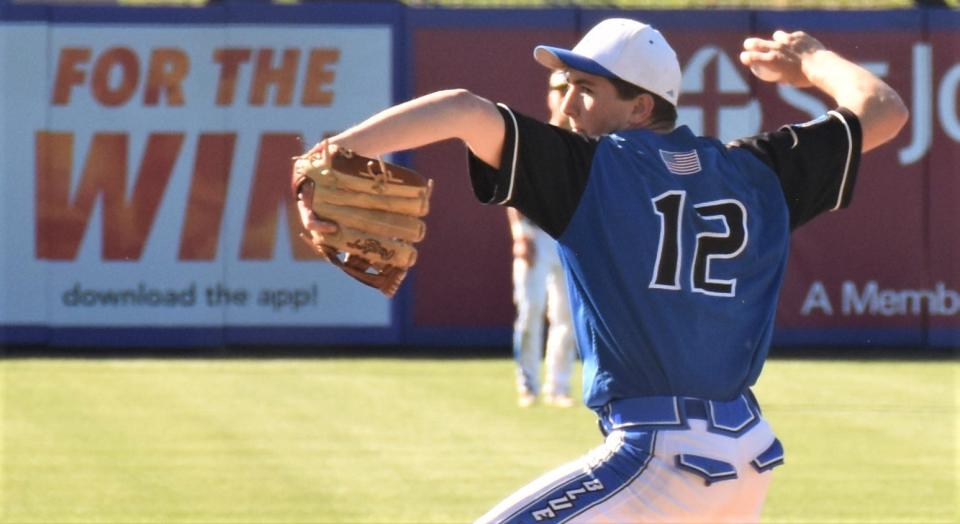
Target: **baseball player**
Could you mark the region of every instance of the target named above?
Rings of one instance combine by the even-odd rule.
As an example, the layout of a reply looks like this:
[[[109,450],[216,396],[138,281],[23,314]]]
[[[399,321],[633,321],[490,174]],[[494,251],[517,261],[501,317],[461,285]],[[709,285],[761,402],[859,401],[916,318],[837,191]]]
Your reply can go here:
[[[606,441],[581,459],[555,469],[513,494],[479,520],[488,522],[757,522],[774,468],[783,462],[784,452],[751,392],[767,354],[792,231],[822,213],[846,208],[852,199],[860,156],[892,139],[906,123],[907,111],[897,93],[870,72],[836,54],[806,33],[776,31],[770,39],[747,38],[740,59],[762,80],[816,89],[833,99],[837,108],[818,118],[724,144],[674,125],[682,74],[675,53],[657,29],[630,19],[607,19],[588,32],[572,50],[539,45],[533,55],[543,66],[566,69],[570,85],[562,105],[577,133],[546,124],[462,90],[437,92],[392,108],[329,140],[369,155],[411,148],[449,138],[463,139],[469,150],[471,180],[480,201],[516,207],[557,240],[568,283],[583,372],[584,401],[598,416]],[[320,236],[335,231],[335,225],[316,218],[302,205],[303,224]]]
[[[567,290],[555,240],[512,207],[508,207],[507,212],[513,243],[513,277],[514,301],[517,308],[513,334],[513,352],[517,367],[518,406],[528,407],[534,404],[538,396],[541,354],[543,349],[544,313],[549,320],[545,353],[545,366],[543,400],[545,404],[560,407],[571,407],[574,403],[570,393],[570,379],[575,357],[575,350]],[[569,127],[568,119],[562,112],[560,107],[567,85],[565,72],[558,70],[550,75],[547,103],[550,110],[550,124]]]

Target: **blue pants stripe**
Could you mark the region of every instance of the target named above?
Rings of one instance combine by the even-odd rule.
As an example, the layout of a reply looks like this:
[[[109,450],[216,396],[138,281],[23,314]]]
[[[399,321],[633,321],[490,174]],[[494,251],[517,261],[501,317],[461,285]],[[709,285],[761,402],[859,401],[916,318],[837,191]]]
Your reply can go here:
[[[572,474],[566,474],[550,483],[548,487],[542,489],[526,497],[515,505],[512,513],[496,521],[501,523],[524,522],[521,514],[526,510],[535,505],[545,497],[545,493],[554,493],[563,490],[564,486],[570,485],[587,476],[579,470]]]
[[[561,484],[552,483],[549,488],[540,491],[517,506],[516,510],[499,522],[514,524],[562,523],[609,499],[627,486],[643,473],[652,456],[656,436],[656,432],[632,433],[630,440],[620,442],[614,450],[598,461],[591,463],[590,458],[585,459],[583,472],[571,478],[567,476]],[[609,447],[614,445],[609,439],[597,452],[609,451]],[[619,438],[623,433],[617,432],[611,439]]]

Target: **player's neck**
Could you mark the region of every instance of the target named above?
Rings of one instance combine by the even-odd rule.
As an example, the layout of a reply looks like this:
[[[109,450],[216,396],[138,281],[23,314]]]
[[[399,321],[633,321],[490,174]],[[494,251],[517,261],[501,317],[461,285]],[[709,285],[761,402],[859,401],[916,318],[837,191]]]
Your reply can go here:
[[[650,128],[648,128],[658,133],[666,134],[671,132],[674,130],[674,126],[667,124],[661,124]]]
[[[642,129],[652,131],[657,133],[666,134],[672,132],[675,126],[667,122],[659,121],[661,122],[657,122],[645,123],[635,126],[629,129]]]

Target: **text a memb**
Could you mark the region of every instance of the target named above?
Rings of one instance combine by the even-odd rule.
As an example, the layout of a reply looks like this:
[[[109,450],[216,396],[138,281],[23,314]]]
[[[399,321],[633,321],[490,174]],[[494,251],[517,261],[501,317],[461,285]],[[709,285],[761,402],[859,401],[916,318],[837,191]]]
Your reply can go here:
[[[950,288],[943,282],[937,282],[931,289],[883,289],[877,281],[871,280],[859,287],[856,282],[846,280],[840,287],[840,314],[847,316],[919,316],[925,312],[932,316],[952,316],[960,314],[960,291]],[[823,282],[816,279],[811,285],[804,299],[801,314],[806,316],[815,313],[834,315],[834,308],[831,296]]]

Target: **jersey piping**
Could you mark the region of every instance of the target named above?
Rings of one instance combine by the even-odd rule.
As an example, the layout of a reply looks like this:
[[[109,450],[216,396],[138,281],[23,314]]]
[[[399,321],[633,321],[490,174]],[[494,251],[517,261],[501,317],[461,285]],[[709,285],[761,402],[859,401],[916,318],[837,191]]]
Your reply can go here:
[[[850,170],[850,164],[853,154],[853,140],[849,125],[841,113],[832,110],[827,113],[837,118],[843,123],[847,138],[847,155],[844,170],[836,204],[830,211],[835,211],[841,208],[846,190],[848,178]]]
[[[794,149],[799,143],[799,139],[795,131],[789,126],[784,126],[780,129],[786,129],[790,134],[792,139],[792,143],[790,149]]]
[[[497,105],[507,111],[510,117],[514,132],[513,151],[511,166],[509,188],[505,198],[498,202],[498,204],[503,204],[511,200],[513,195],[516,177],[516,166],[518,154],[519,142],[519,127],[517,123],[516,118],[511,109],[503,103],[498,103]]]

